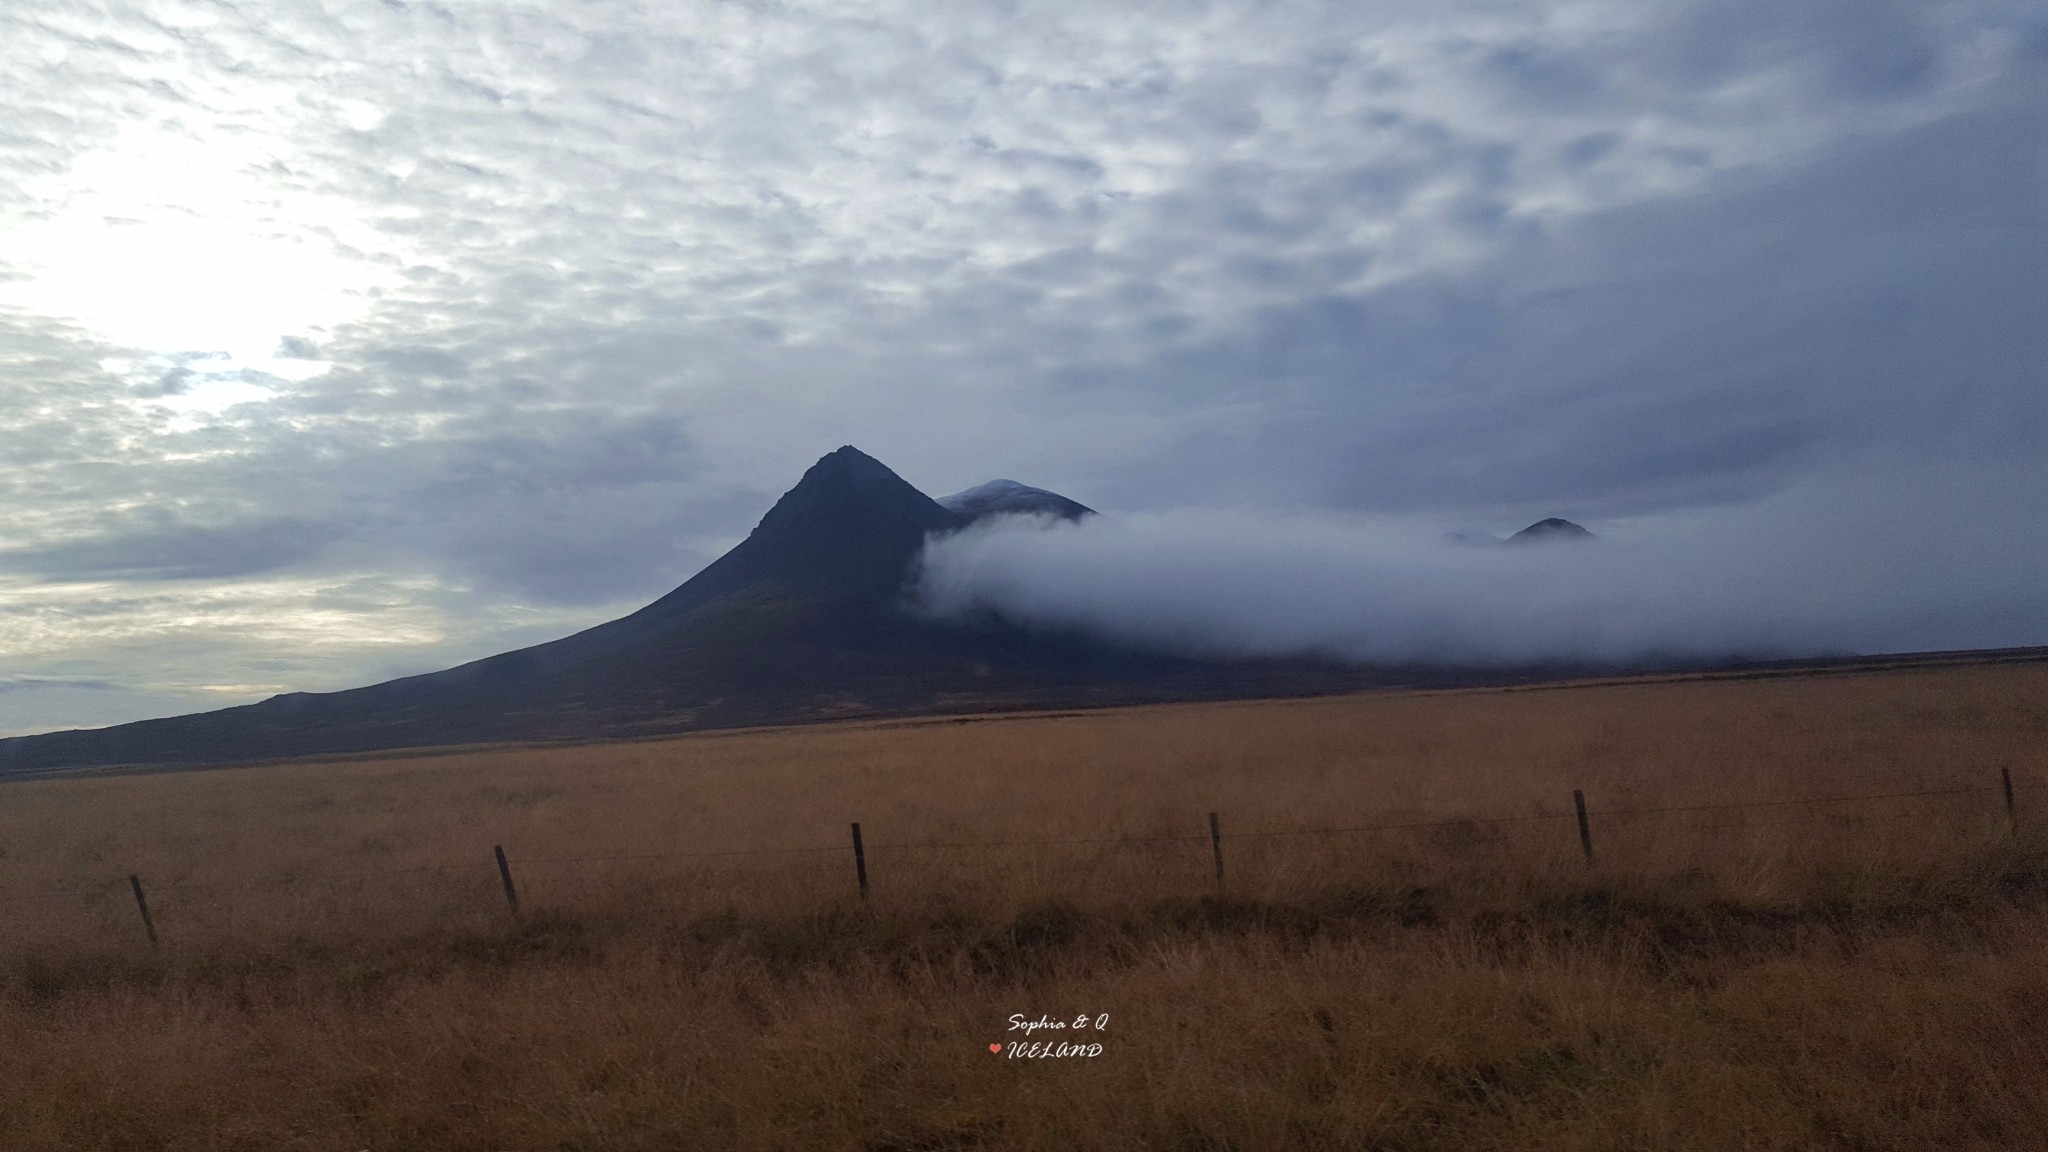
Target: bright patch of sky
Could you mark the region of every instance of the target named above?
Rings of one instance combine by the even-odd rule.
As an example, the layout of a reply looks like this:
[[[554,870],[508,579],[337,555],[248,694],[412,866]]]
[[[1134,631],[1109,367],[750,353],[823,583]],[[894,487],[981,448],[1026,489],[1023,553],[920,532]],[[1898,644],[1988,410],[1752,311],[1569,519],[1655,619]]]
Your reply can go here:
[[[125,132],[31,193],[7,237],[9,260],[20,279],[0,288],[0,303],[76,323],[115,346],[147,352],[217,351],[266,367],[284,334],[321,338],[365,313],[384,270],[339,252],[340,236],[363,231],[345,199],[293,191],[263,178],[262,167],[273,160],[255,139],[194,137],[167,127],[155,131]]]

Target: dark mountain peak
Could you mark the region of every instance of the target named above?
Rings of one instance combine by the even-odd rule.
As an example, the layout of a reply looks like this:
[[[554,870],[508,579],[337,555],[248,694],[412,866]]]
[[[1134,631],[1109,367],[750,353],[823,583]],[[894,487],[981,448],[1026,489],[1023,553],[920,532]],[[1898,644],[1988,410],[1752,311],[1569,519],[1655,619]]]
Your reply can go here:
[[[1507,543],[1533,543],[1537,542],[1590,540],[1595,538],[1591,532],[1579,525],[1561,518],[1551,517],[1539,521],[1509,537]]]
[[[910,486],[880,461],[851,445],[845,445],[818,458],[791,491],[798,492],[821,485],[843,487],[867,485],[881,487]]]
[[[939,531],[959,526],[960,520],[900,477],[881,462],[849,445],[821,457],[763,518],[754,535],[774,535],[823,525],[826,520],[847,517],[900,521],[921,531]]]
[[[1006,479],[997,479],[939,499],[937,503],[971,521],[990,516],[1010,514],[1047,515],[1074,522],[1096,512],[1092,509],[1057,493]]]
[[[766,579],[783,586],[799,583],[837,599],[847,597],[872,601],[892,599],[901,591],[911,563],[929,534],[960,528],[967,520],[937,504],[880,462],[848,445],[821,458],[764,516],[752,534],[735,549],[651,608],[667,613]]]

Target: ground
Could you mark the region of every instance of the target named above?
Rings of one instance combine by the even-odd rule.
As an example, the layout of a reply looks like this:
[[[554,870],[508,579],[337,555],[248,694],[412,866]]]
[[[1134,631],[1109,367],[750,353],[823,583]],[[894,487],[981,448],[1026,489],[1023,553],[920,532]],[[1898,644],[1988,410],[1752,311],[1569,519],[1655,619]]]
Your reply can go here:
[[[571,747],[532,747],[0,784],[0,1147],[162,1149],[1891,1149],[2036,1147],[2048,1125],[2048,708],[2048,665],[2015,664],[1131,709],[1066,715],[822,726]],[[1030,1057],[1010,1045],[1047,1040],[1098,1054]],[[861,822],[870,890],[859,894],[849,833]],[[502,844],[520,901],[514,917],[492,851]],[[1593,859],[1582,852],[1572,792],[1584,792]],[[147,893],[158,945],[146,938],[129,874]],[[1225,878],[1217,879],[1208,813],[1218,814]],[[1024,1035],[1011,1018],[1068,1024]]]

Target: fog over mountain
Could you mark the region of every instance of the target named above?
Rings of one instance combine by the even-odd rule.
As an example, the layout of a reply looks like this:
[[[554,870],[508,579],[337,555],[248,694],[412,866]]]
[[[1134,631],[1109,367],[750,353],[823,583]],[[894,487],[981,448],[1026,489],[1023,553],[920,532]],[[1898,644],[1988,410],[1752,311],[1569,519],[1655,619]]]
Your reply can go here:
[[[88,730],[0,738],[0,775],[95,766],[218,763],[300,755],[513,740],[586,739],[875,715],[1324,693],[1403,684],[1469,684],[1500,679],[1477,670],[1452,668],[1368,669],[1319,658],[1230,660],[1115,643],[1090,630],[1039,628],[984,611],[946,620],[915,609],[907,593],[925,544],[978,523],[1056,522],[1079,504],[1051,492],[1000,480],[969,492],[1012,497],[949,507],[920,492],[879,461],[849,444],[822,457],[769,509],[746,540],[670,592],[632,613],[570,636],[434,672],[333,693],[286,692],[257,703]],[[1556,669],[1524,669],[1509,678],[1534,679]]]
[[[1778,658],[2048,644],[2048,515],[2039,503],[2010,499],[2031,481],[2017,469],[1958,477],[1922,472],[1813,481],[1764,500],[1675,518],[1603,524],[1598,539],[1564,539],[1526,547],[1473,547],[1418,521],[1197,510],[1093,517],[1075,524],[997,520],[927,544],[922,593],[941,615],[981,607],[1037,623],[1098,629],[1125,639],[1210,655],[1329,654],[1362,661],[1515,664],[1549,661],[1638,663],[1693,659]]]

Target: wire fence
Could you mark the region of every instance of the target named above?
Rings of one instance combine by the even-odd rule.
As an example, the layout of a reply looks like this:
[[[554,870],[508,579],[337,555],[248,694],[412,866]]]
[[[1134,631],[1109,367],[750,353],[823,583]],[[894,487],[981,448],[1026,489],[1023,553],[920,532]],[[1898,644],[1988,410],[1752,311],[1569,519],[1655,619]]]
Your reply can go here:
[[[509,914],[521,916],[514,863],[521,871],[567,865],[637,862],[850,855],[861,900],[869,895],[867,856],[870,852],[958,851],[1006,848],[1209,843],[1218,885],[1224,882],[1225,842],[1270,840],[1289,837],[1331,837],[1575,821],[1583,856],[1590,865],[1595,855],[1594,831],[1612,819],[1824,807],[1970,796],[2000,796],[2012,836],[2022,831],[2016,794],[2048,789],[2048,782],[2014,781],[2009,769],[2000,768],[1998,783],[1855,794],[1616,808],[1587,807],[1583,792],[1574,791],[1572,811],[1394,821],[1355,825],[1267,828],[1223,833],[1219,813],[1209,813],[1207,830],[1198,833],[957,841],[864,841],[859,822],[852,823],[850,843],[662,852],[593,853],[561,856],[508,857],[501,845],[492,849]],[[131,894],[152,946],[158,943],[149,897],[275,891],[308,882],[367,881],[402,876],[466,873],[481,883],[488,875],[486,862],[474,860],[385,868],[325,870],[288,878],[148,884],[136,872],[95,884],[30,891],[0,889],[0,905],[91,901]],[[1811,822],[1810,814],[1789,820],[1724,822],[1706,829],[1778,827]],[[1881,816],[1859,816],[1857,820],[1901,819],[1925,814],[1918,809]]]

